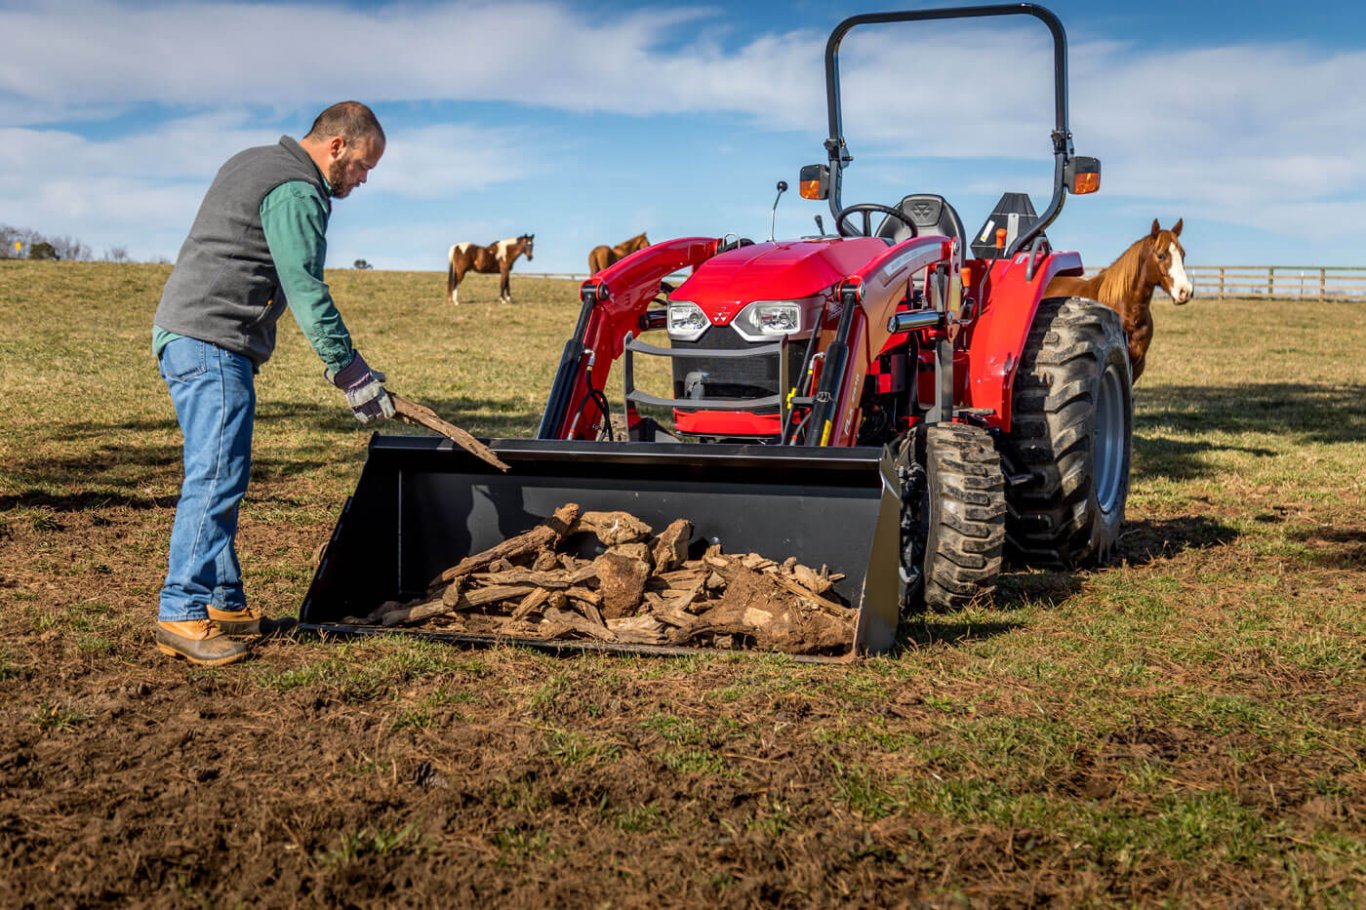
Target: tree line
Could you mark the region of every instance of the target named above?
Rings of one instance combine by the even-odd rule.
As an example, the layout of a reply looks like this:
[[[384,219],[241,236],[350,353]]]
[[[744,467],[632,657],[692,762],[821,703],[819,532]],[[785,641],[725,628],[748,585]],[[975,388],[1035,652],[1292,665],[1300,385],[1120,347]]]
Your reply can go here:
[[[0,224],[0,259],[69,260],[92,261],[96,259],[90,246],[75,238],[67,236],[47,235],[33,229]],[[132,262],[126,247],[115,246],[107,249],[100,259],[111,262]]]

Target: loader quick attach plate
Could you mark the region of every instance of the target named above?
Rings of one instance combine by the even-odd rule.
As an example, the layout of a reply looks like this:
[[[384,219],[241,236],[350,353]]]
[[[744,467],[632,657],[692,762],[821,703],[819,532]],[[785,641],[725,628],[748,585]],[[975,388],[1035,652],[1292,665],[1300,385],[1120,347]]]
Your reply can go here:
[[[777,561],[794,555],[804,564],[845,574],[834,590],[859,612],[847,655],[814,660],[839,660],[888,650],[893,645],[898,621],[899,498],[890,462],[879,448],[803,448],[775,446],[581,442],[525,439],[492,440],[488,444],[512,469],[503,475],[446,440],[428,437],[374,435],[358,486],[340,516],[299,613],[301,628],[338,635],[395,630],[345,624],[344,617],[364,616],[382,602],[422,597],[433,578],[462,559],[530,529],[567,502],[579,503],[585,510],[630,512],[659,530],[678,517],[694,523],[693,549],[720,542],[725,553],[757,552]],[[695,648],[480,636],[465,633],[424,631],[407,633],[471,644],[513,643],[554,650],[607,650],[651,654],[697,653]]]

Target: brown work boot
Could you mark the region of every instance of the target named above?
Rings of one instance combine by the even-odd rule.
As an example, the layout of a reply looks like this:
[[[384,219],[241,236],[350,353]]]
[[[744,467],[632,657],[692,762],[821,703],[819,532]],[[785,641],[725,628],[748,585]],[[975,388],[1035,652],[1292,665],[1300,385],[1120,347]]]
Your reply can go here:
[[[191,620],[176,622],[158,622],[156,628],[156,646],[162,653],[186,659],[190,663],[203,666],[219,666],[233,663],[246,658],[249,653],[248,645],[226,637],[216,623],[210,620]]]
[[[232,611],[222,610],[210,605],[208,609],[208,617],[220,628],[223,633],[230,635],[258,635],[261,631],[261,622],[262,614],[250,607]]]

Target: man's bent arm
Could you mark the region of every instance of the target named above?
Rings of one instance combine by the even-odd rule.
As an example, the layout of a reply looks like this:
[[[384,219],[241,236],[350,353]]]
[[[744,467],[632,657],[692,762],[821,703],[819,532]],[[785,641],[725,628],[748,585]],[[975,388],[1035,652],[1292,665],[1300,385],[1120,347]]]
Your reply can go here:
[[[355,357],[350,335],[323,279],[326,245],[327,211],[315,188],[304,181],[290,181],[279,186],[264,198],[260,210],[262,226],[288,306],[308,341],[328,368],[337,373]]]

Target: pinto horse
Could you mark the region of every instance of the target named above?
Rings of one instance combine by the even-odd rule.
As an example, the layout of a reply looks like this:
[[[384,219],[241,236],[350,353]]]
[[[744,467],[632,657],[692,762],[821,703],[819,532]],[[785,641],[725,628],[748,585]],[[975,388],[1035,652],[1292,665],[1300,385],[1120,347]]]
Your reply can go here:
[[[613,247],[602,245],[596,247],[589,253],[588,265],[590,274],[595,274],[626,256],[650,245],[645,232],[635,236]]]
[[[472,271],[488,274],[500,273],[500,302],[511,303],[510,282],[510,271],[516,259],[524,253],[529,261],[533,260],[534,234],[525,234],[515,238],[509,238],[486,246],[482,246],[468,242],[451,245],[448,255],[448,297],[451,304],[458,304],[458,286],[467,272]]]
[[[1136,241],[1109,266],[1089,278],[1059,276],[1053,279],[1045,290],[1045,297],[1081,297],[1098,301],[1120,314],[1127,337],[1132,381],[1136,382],[1144,370],[1146,354],[1152,338],[1154,325],[1150,310],[1151,301],[1155,288],[1160,286],[1178,306],[1193,299],[1194,289],[1184,267],[1185,251],[1178,239],[1184,226],[1181,218],[1171,229],[1162,229],[1155,218],[1150,233]]]

